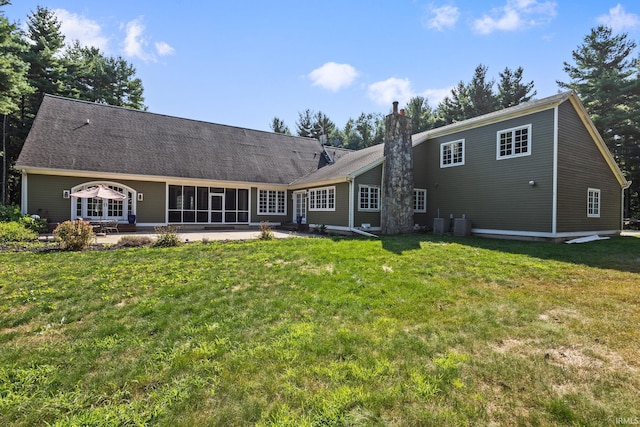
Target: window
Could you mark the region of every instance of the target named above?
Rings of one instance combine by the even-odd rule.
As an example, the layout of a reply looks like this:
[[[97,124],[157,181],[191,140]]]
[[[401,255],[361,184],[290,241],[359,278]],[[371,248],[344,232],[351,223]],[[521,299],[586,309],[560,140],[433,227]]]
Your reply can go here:
[[[263,215],[271,214],[278,215],[286,215],[286,192],[278,190],[258,190],[258,214]]]
[[[309,190],[309,210],[314,211],[335,211],[335,187],[324,187]]]
[[[592,218],[600,217],[600,204],[601,198],[600,189],[589,188],[587,195],[587,217],[594,217]]]
[[[427,189],[413,189],[414,212],[419,213],[426,213],[426,201]]]
[[[440,145],[440,168],[464,165],[464,147],[465,139],[444,143]]]
[[[380,207],[380,188],[375,186],[363,185],[359,185],[359,211],[379,211]]]
[[[521,127],[504,130],[497,133],[497,160],[501,159],[531,155],[531,125],[527,125]]]

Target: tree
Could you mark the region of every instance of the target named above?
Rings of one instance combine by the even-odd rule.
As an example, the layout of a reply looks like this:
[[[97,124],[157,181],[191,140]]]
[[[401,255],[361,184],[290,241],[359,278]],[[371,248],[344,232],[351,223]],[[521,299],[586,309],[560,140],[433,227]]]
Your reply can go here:
[[[64,37],[60,30],[60,23],[52,10],[38,6],[35,12],[29,15],[27,22],[27,36],[29,48],[25,55],[25,59],[30,65],[28,76],[29,82],[35,89],[33,94],[28,99],[28,114],[34,117],[45,94],[60,95],[65,93],[65,88],[63,83],[64,71],[61,62],[58,58],[64,43]]]
[[[66,96],[84,100],[137,109],[147,109],[143,104],[143,87],[140,79],[135,77],[135,69],[122,58],[105,57],[97,47],[82,47],[77,40],[71,47],[66,50],[63,59],[65,74],[64,80]]]
[[[15,111],[19,108],[21,97],[29,93],[32,89],[28,83],[27,74],[30,65],[21,59],[28,47],[22,38],[15,24],[10,23],[4,16],[0,16],[0,114],[5,115],[9,114]]]
[[[640,215],[640,201],[637,196],[640,191],[640,135],[638,131],[640,110],[640,82],[638,74],[638,59],[630,57],[636,48],[636,43],[628,39],[627,33],[613,35],[611,28],[600,26],[591,30],[577,49],[572,52],[573,63],[564,62],[564,70],[570,78],[569,82],[557,82],[560,87],[573,90],[579,95],[598,130],[627,178],[633,181],[628,196],[630,196],[625,215]]]
[[[319,139],[322,134],[328,136],[333,133],[335,129],[335,125],[324,113],[320,112],[314,113],[311,109],[307,109],[303,112],[299,112],[299,118],[296,122],[297,132],[298,136],[309,137]]]
[[[506,67],[504,71],[499,73],[500,79],[498,86],[497,100],[500,108],[506,108],[530,101],[535,96],[537,92],[533,90],[534,84],[533,80],[525,84],[522,83],[523,75],[523,68],[519,66],[515,72]]]
[[[4,16],[0,14],[0,106],[2,141],[2,146],[0,152],[2,159],[2,170],[0,196],[0,203],[7,204],[7,171],[9,164],[7,145],[9,126],[9,114],[13,113],[19,109],[21,99],[32,91],[27,78],[29,65],[21,59],[27,49],[27,45],[23,40],[15,24],[9,22]],[[8,0],[0,0],[0,7],[9,4]]]
[[[408,101],[405,107],[405,114],[411,118],[411,133],[413,134],[425,131],[429,129],[433,128],[434,122],[433,112],[430,106],[429,106],[427,98],[420,96],[415,96]]]
[[[437,125],[441,126],[468,119],[471,113],[470,101],[467,87],[463,81],[459,81],[456,87],[451,90],[451,97],[447,96],[439,103],[437,111]]]
[[[310,137],[312,135],[313,127],[313,112],[307,108],[304,112],[298,112],[299,117],[296,123],[297,132],[298,136],[306,137]]]
[[[469,100],[470,111],[468,113],[469,117],[474,117],[496,111],[498,108],[498,103],[496,95],[493,94],[494,79],[487,81],[486,74],[489,68],[481,64],[476,67],[471,83],[467,86],[467,92]]]
[[[434,126],[440,126],[449,124],[496,111],[500,109],[505,108],[529,101],[536,93],[533,89],[533,81],[526,84],[522,83],[523,70],[521,66],[514,73],[506,67],[504,72],[500,73],[501,80],[498,86],[498,95],[493,92],[494,80],[487,80],[488,67],[481,64],[476,67],[471,83],[465,84],[462,80],[451,92],[451,97],[447,96],[439,105],[435,114],[435,121]]]
[[[342,147],[350,149],[357,150],[382,143],[384,140],[384,116],[377,113],[361,113],[357,119],[349,118],[342,132]]]
[[[291,133],[287,125],[280,119],[278,117],[274,117],[271,122],[270,127],[273,132],[287,135],[291,135]]]

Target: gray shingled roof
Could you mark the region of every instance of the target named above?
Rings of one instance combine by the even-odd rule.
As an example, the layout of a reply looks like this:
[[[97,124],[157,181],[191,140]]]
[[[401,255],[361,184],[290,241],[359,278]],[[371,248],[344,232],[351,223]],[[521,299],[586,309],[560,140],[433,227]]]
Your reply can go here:
[[[321,146],[317,140],[203,122],[52,96],[45,97],[15,167],[125,174],[278,184],[288,184],[326,165]],[[335,150],[337,160],[349,150]]]
[[[334,164],[315,170],[309,174],[293,182],[292,185],[301,185],[325,181],[337,178],[345,178],[353,175],[357,172],[368,167],[373,164],[381,161],[383,157],[384,145],[379,144],[361,150],[348,152],[339,158]]]

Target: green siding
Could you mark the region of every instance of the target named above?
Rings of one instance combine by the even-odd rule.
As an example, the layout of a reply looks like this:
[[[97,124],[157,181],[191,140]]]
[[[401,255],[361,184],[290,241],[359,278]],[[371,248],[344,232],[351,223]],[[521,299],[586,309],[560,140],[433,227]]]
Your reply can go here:
[[[165,223],[165,217],[166,187],[164,183],[141,181],[103,179],[99,177],[77,177],[29,174],[27,180],[27,209],[29,214],[37,214],[53,223],[61,222],[70,219],[72,199],[64,199],[62,195],[63,191],[88,182],[99,181],[117,182],[132,188],[138,192],[144,194],[144,200],[137,203],[137,223]]]
[[[473,228],[504,230],[515,230],[533,232],[552,232],[552,221],[554,114],[553,109],[524,116],[426,141],[415,148],[414,165],[414,187],[427,189],[427,224],[431,225],[434,217],[465,216],[472,221]],[[531,124],[531,155],[527,156],[500,160],[496,159],[497,131]],[[465,165],[446,168],[440,168],[440,144],[453,141],[465,138]],[[528,185],[531,180],[536,182],[535,186]]]
[[[606,162],[575,110],[569,102],[560,106],[559,136],[558,159],[558,209],[557,232],[619,230],[621,225],[622,190],[613,172]],[[587,218],[587,192],[588,188],[596,188],[601,190],[601,213],[600,218]]]
[[[285,190],[286,214],[282,215],[273,214],[263,215],[258,215],[258,188],[253,186],[250,190],[250,203],[251,207],[250,212],[250,222],[269,222],[280,223],[291,222],[293,216],[292,211],[293,207],[292,204],[292,192]],[[269,190],[274,190],[281,191],[281,188],[269,188]],[[266,190],[267,188],[261,188]]]
[[[364,185],[381,186],[382,176],[382,165],[380,165],[364,173],[354,179],[353,193],[354,192],[353,198],[354,202],[354,227],[359,227],[364,223],[370,224],[373,227],[380,227],[380,211],[375,212],[361,211],[358,210],[359,206],[359,185]],[[382,188],[379,195],[382,197]]]
[[[348,227],[349,225],[349,183],[345,182],[327,186],[311,187],[309,189],[335,186],[336,191],[335,198],[335,211],[307,211],[307,224],[323,224],[328,226],[333,225],[333,226]]]

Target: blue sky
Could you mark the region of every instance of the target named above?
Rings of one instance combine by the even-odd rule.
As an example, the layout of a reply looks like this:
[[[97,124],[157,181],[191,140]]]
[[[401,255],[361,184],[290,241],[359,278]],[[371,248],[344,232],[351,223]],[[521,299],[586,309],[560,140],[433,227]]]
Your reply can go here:
[[[558,93],[557,80],[568,81],[562,65],[592,29],[601,23],[610,26],[617,32],[626,32],[633,41],[640,41],[640,3],[636,0],[394,0],[323,0],[220,1],[134,0],[87,1],[75,0],[12,0],[12,4],[3,8],[6,18],[24,24],[29,13],[41,5],[56,12],[67,40],[100,47],[107,55],[123,57],[136,68],[144,86],[145,103],[151,112],[267,131],[274,115],[283,120],[294,133],[298,112],[308,109],[322,111],[342,129],[349,117],[356,118],[362,113],[389,113],[393,99],[402,105],[412,96],[425,95],[433,107],[460,81],[469,82],[477,65],[488,65],[488,76],[497,80],[499,71],[524,67],[524,81],[534,81],[538,99]]]

